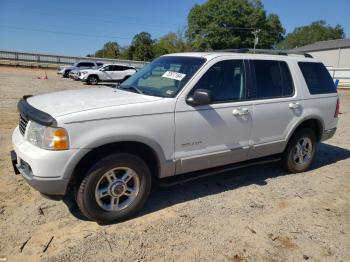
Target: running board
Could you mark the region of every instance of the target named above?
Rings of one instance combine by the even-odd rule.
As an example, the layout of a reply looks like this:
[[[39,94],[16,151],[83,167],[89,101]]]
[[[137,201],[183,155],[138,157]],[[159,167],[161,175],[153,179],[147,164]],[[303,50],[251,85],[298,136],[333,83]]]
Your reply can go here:
[[[250,160],[240,163],[213,168],[207,170],[177,175],[171,177],[160,179],[158,185],[161,187],[170,187],[179,184],[187,183],[188,182],[206,177],[214,175],[221,174],[234,170],[247,167],[264,164],[270,163],[277,162],[281,160],[281,156],[275,156],[273,157],[267,157],[261,158],[257,160]]]

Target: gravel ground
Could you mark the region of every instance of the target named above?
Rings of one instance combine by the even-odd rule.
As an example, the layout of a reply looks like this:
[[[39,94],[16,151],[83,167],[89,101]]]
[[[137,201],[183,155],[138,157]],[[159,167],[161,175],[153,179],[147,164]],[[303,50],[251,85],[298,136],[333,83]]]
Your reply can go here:
[[[59,90],[88,87],[79,82],[58,77],[54,71],[47,71],[49,80],[37,80],[35,76],[44,75],[43,71],[0,67],[0,106],[1,110],[0,133],[0,177],[0,259],[31,261],[202,261],[350,261],[350,91],[340,91],[341,105],[341,113],[337,133],[332,139],[318,146],[316,159],[310,171],[299,174],[286,174],[275,164],[247,168],[181,185],[156,190],[151,196],[142,212],[135,218],[122,223],[104,226],[82,219],[76,210],[70,211],[64,203],[47,200],[27,185],[20,176],[14,176],[8,154],[11,149],[11,134],[18,121],[16,106],[18,99],[25,94],[35,94]]]

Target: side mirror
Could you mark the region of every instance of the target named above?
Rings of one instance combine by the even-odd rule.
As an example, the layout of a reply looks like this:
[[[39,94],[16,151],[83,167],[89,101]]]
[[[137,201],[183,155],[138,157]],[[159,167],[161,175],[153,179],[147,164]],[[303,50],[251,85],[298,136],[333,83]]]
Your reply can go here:
[[[189,96],[186,101],[189,105],[194,106],[207,105],[211,103],[211,94],[209,90],[205,89],[197,89],[192,96]]]

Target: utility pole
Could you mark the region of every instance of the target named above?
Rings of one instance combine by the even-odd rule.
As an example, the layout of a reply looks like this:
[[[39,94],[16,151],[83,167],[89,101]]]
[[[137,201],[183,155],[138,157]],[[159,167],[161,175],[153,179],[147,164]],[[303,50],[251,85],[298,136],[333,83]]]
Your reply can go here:
[[[261,31],[261,29],[259,29],[252,31],[253,36],[254,34],[254,50],[255,50],[257,45],[259,41],[259,39],[258,35]]]

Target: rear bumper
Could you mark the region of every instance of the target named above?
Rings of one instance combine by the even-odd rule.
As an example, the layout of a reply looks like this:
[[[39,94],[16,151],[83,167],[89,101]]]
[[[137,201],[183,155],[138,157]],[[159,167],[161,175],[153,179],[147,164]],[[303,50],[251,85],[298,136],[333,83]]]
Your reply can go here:
[[[322,135],[321,140],[322,141],[328,140],[329,139],[333,137],[336,131],[336,128],[332,128],[332,129],[325,130]]]

